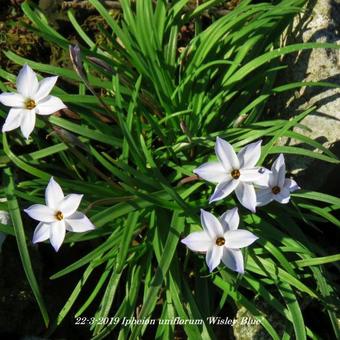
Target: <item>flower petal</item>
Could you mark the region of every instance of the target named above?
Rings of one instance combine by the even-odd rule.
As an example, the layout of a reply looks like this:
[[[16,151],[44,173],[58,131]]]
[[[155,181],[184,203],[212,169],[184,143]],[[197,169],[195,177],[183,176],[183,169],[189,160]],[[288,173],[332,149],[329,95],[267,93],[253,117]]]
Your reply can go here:
[[[16,86],[19,93],[25,97],[34,97],[35,94],[38,89],[39,85],[37,77],[34,71],[26,64],[25,64],[18,74],[16,81]]]
[[[238,199],[242,205],[251,211],[254,212],[256,211],[256,196],[254,186],[251,184],[240,182],[238,186],[236,187],[235,192]]]
[[[58,208],[60,209],[64,216],[64,218],[70,217],[71,215],[75,213],[79,206],[83,195],[77,194],[68,194],[61,202]]]
[[[206,262],[209,268],[210,273],[211,272],[220,264],[221,258],[223,254],[223,248],[225,247],[213,245],[207,252],[206,255]]]
[[[243,255],[241,250],[229,249],[226,248],[226,247],[222,247],[225,249],[223,249],[222,262],[230,269],[239,273],[243,274],[244,272],[244,264]]]
[[[234,169],[239,169],[240,167],[239,161],[235,152],[233,148],[229,143],[222,139],[218,137],[216,138],[215,151],[218,158],[225,170],[229,173]]]
[[[24,102],[25,102],[25,98],[20,94],[16,93],[3,93],[1,94],[0,95],[0,103],[1,103],[6,106],[17,108],[23,108],[25,107]]]
[[[80,212],[76,212],[66,219],[65,220],[66,224],[66,228],[68,231],[75,232],[84,232],[95,229],[95,227],[87,217],[86,215]]]
[[[278,186],[278,182],[277,184],[278,181],[276,176],[275,176],[272,172],[269,176],[268,186],[272,188],[276,186]]]
[[[50,234],[50,242],[56,252],[58,251],[64,240],[66,231],[65,227],[65,223],[62,219],[62,221],[59,221],[51,223]]]
[[[8,212],[6,211],[0,210],[0,223],[7,225],[12,225],[11,217],[10,216]]]
[[[35,95],[34,99],[38,102],[40,101],[49,95],[55,84],[58,78],[58,76],[52,76],[54,77],[49,77],[42,79],[39,83],[39,87]]]
[[[222,236],[223,236],[223,229],[221,224],[219,220],[212,214],[202,209],[201,210],[201,223],[202,225],[204,230],[210,238],[211,238],[214,242],[217,237]]]
[[[242,248],[248,246],[254,242],[259,238],[252,233],[246,230],[240,229],[239,230],[235,230],[229,231],[225,234],[226,243],[226,247],[228,248],[237,249]]]
[[[284,183],[284,187],[285,187],[289,188],[290,192],[293,192],[297,190],[301,189],[298,185],[295,180],[288,178],[286,178]]]
[[[265,189],[260,189],[256,190],[256,194],[257,206],[263,206],[271,202],[273,199],[274,194],[272,193],[271,188],[263,188]]]
[[[237,230],[237,229],[239,225],[240,217],[239,219],[238,209],[236,206],[234,209],[228,210],[220,216],[220,220],[223,228],[224,229],[224,233],[229,230]]]
[[[215,201],[220,200],[226,197],[239,185],[240,181],[231,179],[231,180],[219,183],[216,187],[214,192],[212,196],[210,197],[209,202],[210,203],[214,202]]]
[[[242,148],[238,154],[238,158],[240,163],[240,167],[243,168],[254,168],[259,159],[261,155],[261,146],[262,140],[259,141],[255,142],[248,145]]]
[[[50,238],[50,225],[46,223],[40,222],[36,228],[34,232],[32,242],[35,243],[42,242]]]
[[[280,154],[279,156],[274,162],[271,169],[274,177],[275,178],[275,182],[272,184],[275,186],[279,186],[280,188],[284,186],[284,184],[286,173],[286,169],[285,162],[283,154]]]
[[[46,222],[48,223],[56,221],[55,214],[54,210],[44,205],[40,204],[35,204],[24,210],[30,217],[34,219],[42,222]]]
[[[289,202],[290,198],[290,190],[286,187],[282,187],[280,193],[273,195],[273,199],[282,204],[287,204]]]
[[[207,252],[214,244],[214,243],[207,233],[204,231],[200,232],[194,232],[190,234],[185,238],[180,241],[184,244],[191,250],[194,251],[203,252]]]
[[[21,124],[22,119],[22,115],[24,110],[20,108],[13,108],[11,109],[10,109],[5,122],[2,128],[2,132],[10,131],[15,129],[18,128]]]
[[[59,184],[55,181],[53,177],[51,177],[45,191],[45,197],[46,205],[50,207],[50,208],[57,209],[59,205],[64,198],[64,195],[62,190]]]
[[[226,180],[228,177],[228,175],[231,179],[231,176],[227,174],[224,168],[220,162],[207,162],[209,163],[205,163],[193,171],[196,174],[201,178],[207,181],[214,183],[219,183]]]
[[[33,130],[35,126],[36,119],[35,110],[21,110],[23,111],[22,115],[22,119],[20,127],[23,135],[26,139],[28,139]]]
[[[240,176],[239,180],[243,182],[253,183],[254,182],[261,183],[265,182],[268,177],[268,174],[261,171],[263,169],[261,168],[244,168],[240,169]]]
[[[66,105],[58,98],[54,96],[48,96],[43,100],[38,102],[36,109],[36,113],[40,115],[49,115],[54,113],[62,109],[66,108]]]

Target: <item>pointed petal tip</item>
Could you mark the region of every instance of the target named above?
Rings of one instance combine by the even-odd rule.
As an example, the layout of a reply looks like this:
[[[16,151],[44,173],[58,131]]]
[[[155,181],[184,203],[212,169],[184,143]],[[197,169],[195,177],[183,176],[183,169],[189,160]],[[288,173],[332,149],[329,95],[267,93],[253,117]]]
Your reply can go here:
[[[41,242],[37,239],[33,238],[32,240],[32,244],[35,245],[38,243],[39,243]]]
[[[28,68],[29,70],[30,68],[30,66],[26,63],[24,64],[23,65],[20,71],[19,72],[22,70],[24,70]]]
[[[215,197],[212,195],[209,200],[209,204],[211,204],[220,200],[220,199]]]
[[[291,193],[297,190],[301,190],[301,187],[298,185],[297,185],[292,188],[290,190]]]
[[[46,241],[48,238],[49,240],[50,232],[49,224],[40,222],[35,229],[34,232],[32,239],[32,243],[35,244],[37,243]]]
[[[191,242],[189,242],[189,238],[190,234],[180,240],[181,243],[187,246],[189,246],[187,245]]]
[[[26,134],[22,133],[23,136],[26,141],[30,140],[29,139],[29,136],[31,135],[28,135],[25,133]]]
[[[238,213],[238,207],[233,207],[235,208],[230,209],[230,212],[234,212]]]
[[[52,244],[53,249],[54,247],[55,252],[58,252],[61,246],[62,245],[57,246],[53,246]]]
[[[212,263],[207,265],[210,273],[212,273],[216,267],[216,265],[215,267]]]
[[[23,65],[23,66],[21,70],[28,70],[33,72],[34,73],[35,73],[33,69],[26,63],[24,64]]]
[[[288,199],[283,200],[280,202],[278,203],[283,204],[288,204],[290,201],[290,197],[286,198]]]
[[[63,109],[66,109],[67,107],[63,102],[62,104],[56,112]]]
[[[254,145],[252,146],[257,146],[262,145],[262,139],[260,140],[258,140],[247,145],[245,146]]]
[[[209,264],[208,263],[208,268],[210,273],[212,273],[219,265],[218,263],[217,265],[213,263]]]

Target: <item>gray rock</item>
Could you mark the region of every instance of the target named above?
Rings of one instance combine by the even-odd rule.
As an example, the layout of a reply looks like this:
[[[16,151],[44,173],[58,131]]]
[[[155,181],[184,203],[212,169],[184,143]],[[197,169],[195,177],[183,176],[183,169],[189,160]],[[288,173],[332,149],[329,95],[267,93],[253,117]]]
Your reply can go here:
[[[233,329],[234,336],[236,340],[268,340],[272,339],[272,338],[261,325],[255,322],[255,318],[245,307],[241,307],[238,311],[236,315],[236,322]],[[267,319],[279,335],[282,335],[285,327],[282,321],[282,317],[277,313],[270,311],[266,317]],[[260,310],[268,310],[268,306],[260,302],[257,302],[257,306],[258,306]]]
[[[331,150],[336,148],[335,144],[339,142],[340,130],[340,89],[336,88],[314,87],[305,87],[294,93],[279,94],[270,105],[271,111],[282,112],[285,117],[289,117],[293,113],[304,110],[309,107],[316,106],[316,110],[303,119],[302,123],[308,129],[295,128],[296,131],[316,140]],[[305,42],[324,42],[340,44],[339,28],[340,24],[340,1],[318,0],[310,3],[302,17],[295,18],[293,32],[288,34],[287,42],[291,44]],[[288,66],[280,80],[282,84],[301,81],[308,82],[325,81],[340,85],[340,49],[314,49],[301,52],[295,55],[287,55],[282,62]],[[299,174],[301,178],[300,184],[310,186],[315,190],[323,185],[328,174],[333,169],[328,163],[316,161],[307,157],[295,157],[289,156],[287,160],[288,166],[292,173]],[[302,146],[300,141],[292,140],[282,140],[281,142],[290,145]],[[304,145],[302,147],[312,148]]]

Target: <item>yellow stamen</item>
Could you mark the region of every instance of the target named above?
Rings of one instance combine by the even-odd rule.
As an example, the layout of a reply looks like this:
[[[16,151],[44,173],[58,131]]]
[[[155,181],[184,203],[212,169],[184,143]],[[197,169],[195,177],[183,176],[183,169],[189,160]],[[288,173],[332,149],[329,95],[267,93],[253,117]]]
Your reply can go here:
[[[58,218],[56,219],[60,221],[64,219],[63,213],[60,211],[58,211],[55,215],[55,217]]]
[[[233,178],[234,179],[238,179],[240,176],[240,171],[237,169],[235,169],[231,171],[231,175]]]
[[[225,243],[225,239],[222,237],[220,237],[216,239],[216,245],[221,246],[223,246]]]
[[[276,186],[272,188],[272,193],[276,195],[276,194],[280,193],[281,190],[280,187]]]
[[[27,99],[25,103],[25,105],[26,109],[31,110],[35,108],[36,106],[36,102],[32,99]]]

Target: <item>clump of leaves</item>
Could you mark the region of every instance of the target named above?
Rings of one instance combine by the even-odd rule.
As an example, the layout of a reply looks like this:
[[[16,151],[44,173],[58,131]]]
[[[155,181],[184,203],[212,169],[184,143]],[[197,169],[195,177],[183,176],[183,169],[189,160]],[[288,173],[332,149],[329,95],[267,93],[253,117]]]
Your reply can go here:
[[[201,27],[200,15],[220,1],[205,1],[191,11],[186,10],[187,1],[142,0],[134,2],[121,0],[122,18],[118,23],[99,0],[89,0],[107,23],[109,29],[99,28],[110,42],[98,45],[84,31],[72,11],[68,12],[69,19],[79,36],[80,50],[72,47],[73,70],[28,60],[8,50],[5,56],[19,64],[27,63],[37,71],[59,76],[70,85],[53,91],[70,108],[46,119],[40,119],[29,143],[25,144],[14,134],[3,134],[1,156],[2,165],[5,169],[5,186],[1,193],[7,193],[8,203],[0,205],[10,211],[24,268],[46,323],[50,318],[32,271],[20,211],[33,203],[42,203],[44,190],[52,174],[66,191],[85,194],[82,209],[96,226],[96,231],[83,235],[67,235],[66,244],[87,242],[89,253],[52,276],[52,280],[67,280],[67,275],[81,268],[82,275],[51,328],[59,326],[67,315],[84,317],[91,306],[96,312],[89,326],[94,339],[101,339],[112,332],[118,337],[135,339],[149,328],[138,323],[128,327],[121,324],[122,318],[157,319],[199,319],[204,321],[199,325],[187,323],[182,326],[187,337],[197,339],[215,338],[215,329],[208,321],[207,316],[225,316],[231,306],[242,305],[248,309],[274,339],[294,337],[300,339],[319,336],[318,329],[305,318],[301,300],[313,301],[327,316],[335,336],[339,337],[335,311],[338,305],[334,284],[324,263],[332,263],[332,269],[338,270],[339,255],[330,255],[310,236],[309,229],[316,225],[340,224],[334,213],[340,206],[339,199],[326,194],[302,190],[292,194],[292,203],[287,207],[274,203],[259,209],[256,214],[240,209],[241,225],[259,237],[258,243],[246,252],[245,275],[239,276],[222,266],[210,275],[202,257],[188,253],[179,242],[182,236],[199,229],[199,208],[208,208],[217,215],[238,204],[232,195],[210,207],[208,201],[214,187],[193,177],[193,170],[213,156],[213,146],[217,136],[226,139],[237,149],[260,138],[263,142],[260,164],[268,165],[277,153],[302,155],[333,163],[339,163],[334,155],[317,142],[292,130],[313,108],[298,113],[290,120],[261,120],[266,101],[272,96],[302,86],[331,86],[326,83],[296,83],[275,87],[276,73],[286,67],[280,64],[280,56],[309,48],[335,48],[332,44],[302,44],[279,46],[280,36],[305,4],[304,0],[281,0],[276,4],[262,3],[254,4],[245,0],[225,16],[214,18],[208,27]],[[32,5],[24,2],[22,9],[33,24],[32,29],[44,39],[68,51],[70,42],[48,24],[41,12]],[[155,337],[172,338],[178,329],[174,324],[168,325],[156,324],[152,333]],[[294,138],[312,146],[316,152],[278,144],[280,137]],[[177,45],[181,27],[194,23],[194,35],[182,46]],[[89,278],[100,271],[99,279],[88,296],[78,299]],[[283,331],[276,330],[267,316],[272,310],[280,314],[285,327]],[[264,312],[251,300],[255,297],[266,303],[270,310]],[[1,69],[0,75],[4,80],[14,82],[15,76]],[[0,90],[8,91],[6,82],[0,82]],[[3,118],[6,112],[1,108],[0,113]]]

